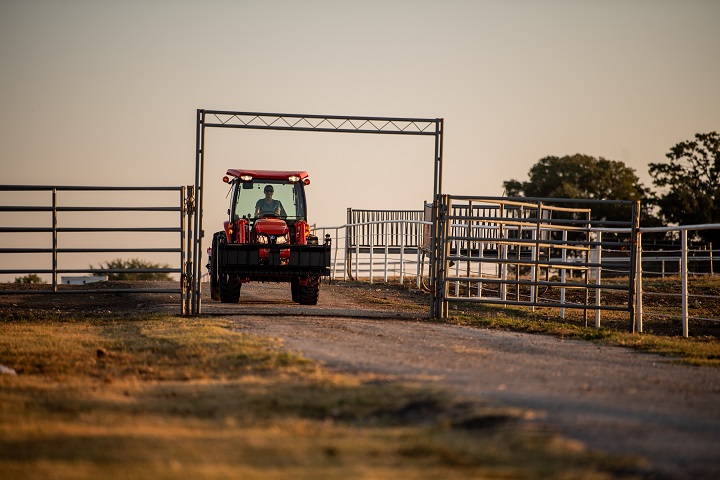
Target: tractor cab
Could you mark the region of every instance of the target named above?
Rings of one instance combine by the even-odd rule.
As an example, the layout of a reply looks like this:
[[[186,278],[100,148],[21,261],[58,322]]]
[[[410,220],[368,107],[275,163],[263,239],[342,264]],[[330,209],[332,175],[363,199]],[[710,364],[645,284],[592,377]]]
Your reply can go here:
[[[292,171],[241,170],[229,169],[223,181],[232,185],[232,198],[229,210],[229,221],[225,223],[229,243],[294,243],[302,244],[306,243],[305,238],[297,238],[298,232],[307,237],[308,233],[306,203],[304,187],[310,183],[307,172]]]
[[[306,172],[277,172],[238,170],[228,170],[228,175],[234,175],[231,180],[229,176],[225,177],[229,183],[234,184],[233,198],[230,212],[231,221],[243,218],[250,220],[266,217],[272,217],[281,218],[293,223],[298,220],[306,220],[306,205],[304,188],[309,182]]]

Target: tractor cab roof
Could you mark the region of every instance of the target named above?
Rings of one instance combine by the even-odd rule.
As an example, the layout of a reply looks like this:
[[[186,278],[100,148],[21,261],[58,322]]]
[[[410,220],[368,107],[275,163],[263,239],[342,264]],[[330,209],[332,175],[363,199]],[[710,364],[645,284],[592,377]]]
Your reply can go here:
[[[261,180],[268,180],[289,181],[292,183],[305,180],[308,176],[308,173],[304,171],[287,171],[265,170],[233,169],[227,169],[227,175],[235,177],[244,181]]]

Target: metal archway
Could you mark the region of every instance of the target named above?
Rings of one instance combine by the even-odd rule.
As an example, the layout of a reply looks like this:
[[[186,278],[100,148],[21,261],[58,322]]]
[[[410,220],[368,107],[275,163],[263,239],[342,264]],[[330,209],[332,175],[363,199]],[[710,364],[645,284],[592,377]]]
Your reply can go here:
[[[443,127],[444,119],[440,118],[431,119],[419,118],[348,116],[289,114],[228,111],[197,109],[196,125],[195,222],[193,231],[188,233],[193,242],[190,265],[186,267],[186,279],[190,279],[191,302],[192,314],[201,314],[201,293],[203,218],[205,143],[205,128],[232,128],[289,131],[300,131],[431,136],[435,137],[433,164],[434,170],[433,201],[434,205],[432,217],[433,229],[431,241],[430,264],[431,288],[434,290],[439,274],[436,260],[439,246],[435,243],[437,223],[436,218],[442,192],[442,175]],[[431,316],[436,316],[437,302],[434,295],[431,305]]]

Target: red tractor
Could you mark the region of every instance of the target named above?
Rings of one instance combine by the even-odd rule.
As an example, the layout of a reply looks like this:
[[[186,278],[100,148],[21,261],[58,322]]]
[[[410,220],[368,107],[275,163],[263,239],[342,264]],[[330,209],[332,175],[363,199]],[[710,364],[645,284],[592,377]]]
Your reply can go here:
[[[320,277],[330,275],[330,236],[326,235],[322,245],[312,233],[308,222],[304,187],[310,183],[307,172],[301,171],[278,171],[229,169],[223,180],[231,186],[231,200],[228,220],[224,222],[224,230],[213,234],[212,246],[208,249],[209,259],[207,266],[210,279],[211,298],[226,303],[238,303],[242,284],[250,281],[267,282],[290,282],[292,300],[302,305],[315,305],[319,299]]]

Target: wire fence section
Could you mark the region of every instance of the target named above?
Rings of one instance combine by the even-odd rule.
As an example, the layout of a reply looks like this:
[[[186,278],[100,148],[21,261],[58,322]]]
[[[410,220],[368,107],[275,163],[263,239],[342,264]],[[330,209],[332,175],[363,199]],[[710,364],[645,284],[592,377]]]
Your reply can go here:
[[[130,291],[144,293],[177,293],[181,295],[181,309],[186,314],[187,290],[187,231],[193,212],[193,187],[128,187],[0,185],[0,277],[8,278],[14,275],[32,275],[49,280],[48,288],[28,290],[1,289],[0,294],[27,293],[81,293]],[[177,288],[110,289],[68,288],[61,284],[93,283],[119,273],[126,274],[167,274],[180,278]],[[116,268],[101,266],[108,254],[151,255],[155,258],[168,258],[168,262],[156,267]],[[92,265],[91,261],[98,261],[97,267]],[[82,262],[88,267],[78,267]]]

